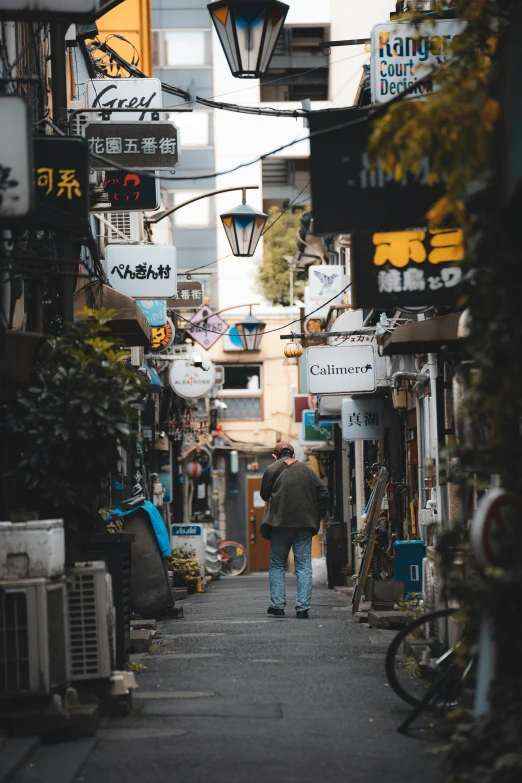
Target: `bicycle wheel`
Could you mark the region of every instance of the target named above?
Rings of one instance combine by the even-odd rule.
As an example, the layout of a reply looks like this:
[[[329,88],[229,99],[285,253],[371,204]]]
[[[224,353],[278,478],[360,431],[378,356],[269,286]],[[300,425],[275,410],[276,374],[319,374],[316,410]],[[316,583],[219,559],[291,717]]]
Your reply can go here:
[[[444,679],[444,686],[447,691],[452,687],[453,679],[446,676],[449,667],[455,667],[455,657],[452,649],[445,646],[444,637],[448,637],[447,624],[439,621],[449,619],[456,609],[448,608],[421,616],[401,630],[392,641],[387,652],[385,666],[389,683],[397,695],[410,705],[417,707],[425,695],[427,690],[436,680]]]
[[[227,540],[219,543],[218,547],[221,557],[221,568],[224,576],[236,576],[244,572],[247,566],[248,558],[244,546],[234,541]]]

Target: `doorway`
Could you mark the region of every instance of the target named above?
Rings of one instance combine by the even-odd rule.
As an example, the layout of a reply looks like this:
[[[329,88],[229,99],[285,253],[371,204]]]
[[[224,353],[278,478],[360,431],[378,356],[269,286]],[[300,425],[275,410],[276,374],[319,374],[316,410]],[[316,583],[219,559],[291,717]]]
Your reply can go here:
[[[269,571],[270,545],[270,541],[263,538],[260,531],[260,528],[266,504],[261,498],[259,494],[263,477],[249,477],[247,479],[247,509],[249,552],[249,568],[250,572]]]

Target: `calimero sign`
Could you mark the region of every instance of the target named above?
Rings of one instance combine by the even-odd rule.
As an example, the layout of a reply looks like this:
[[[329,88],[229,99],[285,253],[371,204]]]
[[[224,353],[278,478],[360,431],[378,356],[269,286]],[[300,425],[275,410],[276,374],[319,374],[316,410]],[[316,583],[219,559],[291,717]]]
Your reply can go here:
[[[372,345],[356,346],[312,347],[307,350],[307,366],[308,388],[309,394],[349,394],[359,392],[373,392],[376,388],[376,371],[374,349]]]
[[[452,55],[451,45],[455,39],[463,30],[466,23],[458,20],[443,20],[435,22],[431,21],[415,25],[404,22],[395,22],[377,25],[373,28],[371,36],[371,94],[373,103],[386,103],[408,88],[412,88],[410,98],[418,100],[434,91],[435,86],[430,78],[425,78],[439,66],[447,62]]]
[[[436,230],[417,229],[408,231],[365,233],[352,235],[352,279],[354,308],[380,308],[387,309],[399,306],[414,307],[455,304],[462,292],[463,270],[461,264],[465,254],[463,233],[461,229],[442,229]]]

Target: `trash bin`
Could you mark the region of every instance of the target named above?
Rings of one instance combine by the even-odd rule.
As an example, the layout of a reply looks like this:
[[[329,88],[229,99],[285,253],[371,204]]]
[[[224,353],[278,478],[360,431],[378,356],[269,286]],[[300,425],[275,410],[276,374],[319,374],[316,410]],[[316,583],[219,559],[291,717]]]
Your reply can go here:
[[[421,593],[423,588],[422,581],[422,562],[425,555],[425,545],[422,540],[404,541],[397,541],[393,544],[394,552],[394,562],[393,567],[395,580],[404,583],[404,598],[410,593]]]

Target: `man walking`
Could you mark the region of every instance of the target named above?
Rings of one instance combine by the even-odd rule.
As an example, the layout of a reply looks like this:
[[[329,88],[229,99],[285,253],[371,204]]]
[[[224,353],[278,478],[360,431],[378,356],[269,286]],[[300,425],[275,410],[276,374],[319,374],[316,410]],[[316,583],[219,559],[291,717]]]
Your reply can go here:
[[[271,603],[267,613],[277,616],[285,616],[286,594],[285,576],[289,552],[293,547],[297,585],[296,618],[308,620],[312,591],[312,537],[318,533],[321,520],[328,510],[329,491],[310,467],[296,460],[292,445],[282,441],[276,445],[273,456],[276,461],[264,473],[260,493],[263,500],[268,502],[261,527],[262,536],[271,541],[270,569],[269,576]]]

